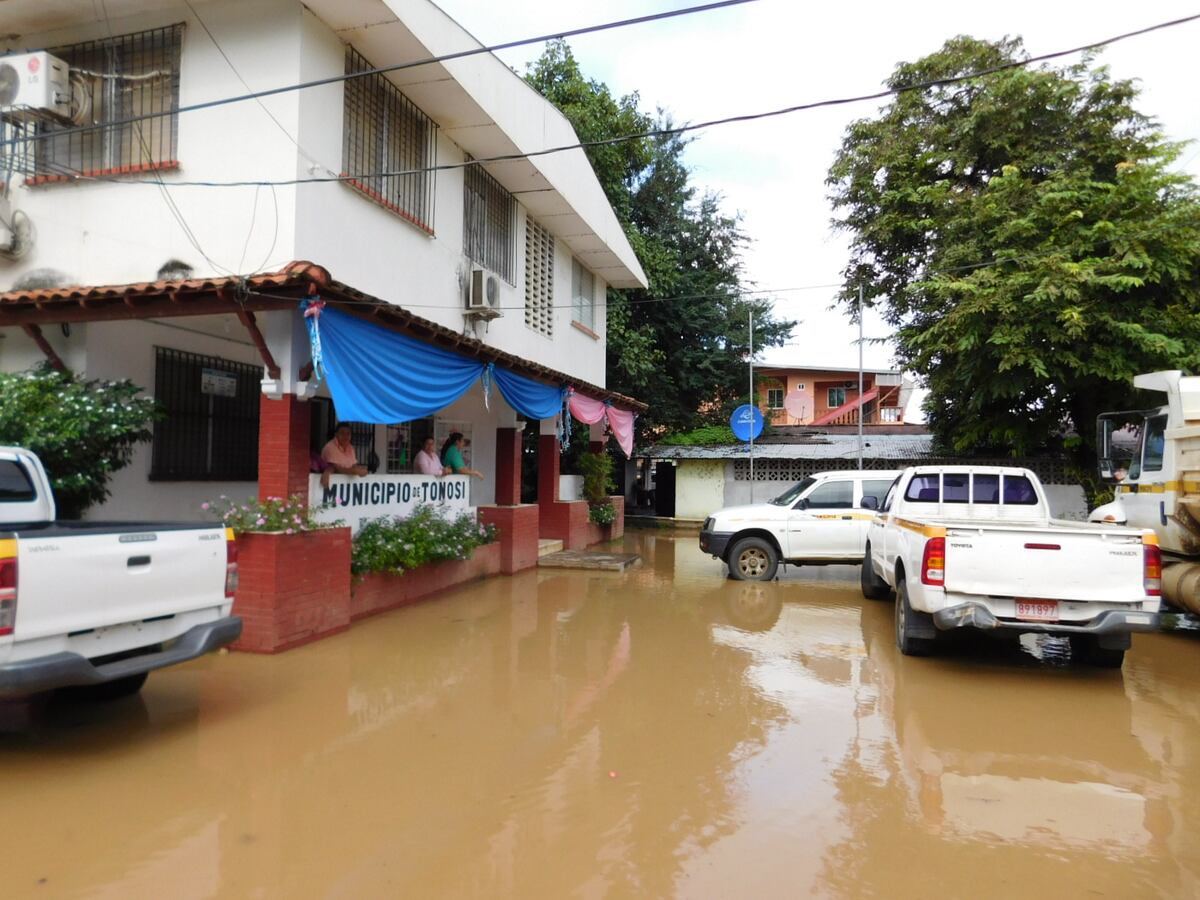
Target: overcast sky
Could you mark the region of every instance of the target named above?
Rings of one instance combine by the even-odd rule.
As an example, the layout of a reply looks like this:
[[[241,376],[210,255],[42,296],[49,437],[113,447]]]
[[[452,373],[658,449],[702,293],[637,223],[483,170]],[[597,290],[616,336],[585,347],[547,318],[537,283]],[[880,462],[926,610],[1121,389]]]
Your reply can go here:
[[[917,59],[958,33],[990,39],[1019,34],[1032,55],[1073,47],[1200,11],[1196,3],[1035,2],[1012,0],[1008,3],[934,2],[802,3],[797,0],[759,0],[746,5],[576,38],[570,43],[586,75],[603,81],[618,95],[636,91],[645,110],[663,107],[678,121],[698,121],[877,90],[899,61]],[[875,113],[879,104],[865,104],[799,113],[755,123],[726,125],[698,132],[686,156],[696,186],[721,192],[728,212],[740,212],[751,244],[745,255],[746,275],[758,288],[773,288],[778,316],[800,320],[788,346],[769,351],[764,358],[771,363],[856,366],[855,330],[842,312],[829,310],[835,288],[783,289],[837,283],[846,258],[845,238],[832,232],[824,178],[849,121]],[[1140,110],[1157,118],[1170,139],[1200,139],[1200,103],[1197,98],[1200,21],[1118,43],[1101,55],[1117,77],[1139,78],[1143,87]],[[486,45],[690,5],[700,0],[610,0],[602,4],[580,0],[434,1]],[[503,52],[501,58],[519,71],[543,51],[540,45]],[[885,344],[866,349],[866,366],[890,366],[892,354]],[[1187,148],[1180,164],[1200,178],[1200,146]],[[887,337],[885,325],[867,315],[867,337]]]

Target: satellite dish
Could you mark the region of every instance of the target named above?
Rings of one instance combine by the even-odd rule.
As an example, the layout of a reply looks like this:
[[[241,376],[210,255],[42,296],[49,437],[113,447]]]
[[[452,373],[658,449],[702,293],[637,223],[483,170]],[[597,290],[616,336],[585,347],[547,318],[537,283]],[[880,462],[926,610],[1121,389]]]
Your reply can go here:
[[[803,420],[809,411],[808,395],[805,391],[797,389],[792,391],[787,394],[784,400],[784,407],[787,413],[793,418]]]

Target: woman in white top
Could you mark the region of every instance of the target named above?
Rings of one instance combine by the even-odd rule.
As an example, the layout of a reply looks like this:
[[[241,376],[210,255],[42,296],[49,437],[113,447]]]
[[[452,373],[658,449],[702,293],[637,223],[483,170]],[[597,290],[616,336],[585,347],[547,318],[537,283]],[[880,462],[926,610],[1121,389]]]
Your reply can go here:
[[[427,437],[423,444],[422,450],[417,453],[414,459],[416,470],[419,474],[435,476],[439,477],[447,473],[447,469],[443,466],[435,450],[435,442],[433,437]]]

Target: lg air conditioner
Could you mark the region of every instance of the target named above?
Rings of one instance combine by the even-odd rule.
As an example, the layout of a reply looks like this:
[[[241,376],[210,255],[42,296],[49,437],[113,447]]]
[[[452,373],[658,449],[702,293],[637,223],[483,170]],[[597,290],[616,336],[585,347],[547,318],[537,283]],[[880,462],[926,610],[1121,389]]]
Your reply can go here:
[[[65,62],[48,53],[40,52],[0,57],[0,116],[11,119],[44,118],[49,115],[64,120],[69,120],[71,108],[70,68]]]

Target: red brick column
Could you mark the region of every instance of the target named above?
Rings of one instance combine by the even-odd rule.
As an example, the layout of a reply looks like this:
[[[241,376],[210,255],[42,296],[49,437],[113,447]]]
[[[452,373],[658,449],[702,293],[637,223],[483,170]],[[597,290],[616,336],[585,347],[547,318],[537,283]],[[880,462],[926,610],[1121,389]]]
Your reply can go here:
[[[522,442],[522,433],[515,428],[498,428],[496,436],[496,478],[495,503],[499,506],[514,506],[521,504]]]
[[[262,395],[260,402],[258,483],[260,501],[271,497],[288,497],[299,494],[307,501],[309,477],[310,404],[297,399],[295,395],[287,394],[277,400]]]
[[[559,443],[555,435],[541,434],[539,438],[538,467],[538,487],[537,498],[539,506],[545,507],[558,500],[558,492],[561,460]]]

